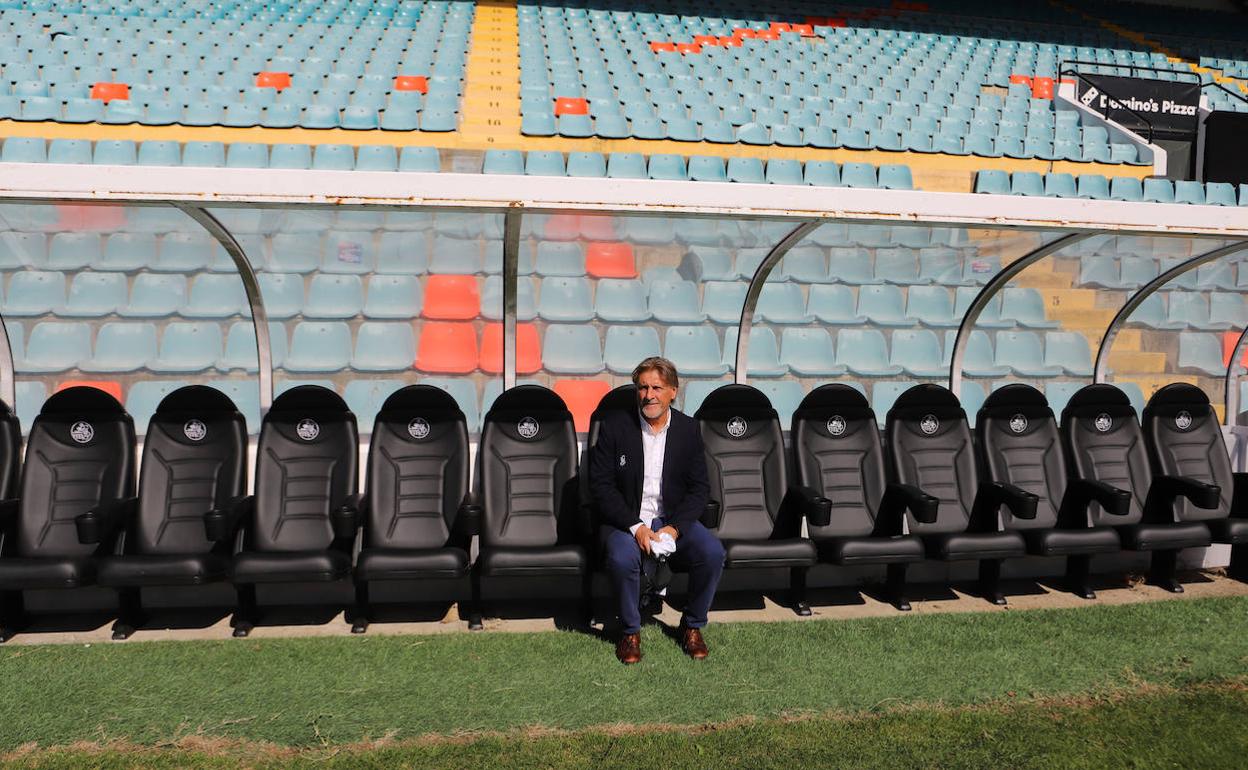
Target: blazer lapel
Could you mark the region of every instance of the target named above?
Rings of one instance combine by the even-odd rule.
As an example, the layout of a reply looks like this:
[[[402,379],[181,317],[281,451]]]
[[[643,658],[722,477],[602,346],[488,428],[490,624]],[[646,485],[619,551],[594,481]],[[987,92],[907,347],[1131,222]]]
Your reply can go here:
[[[639,513],[643,490],[644,468],[644,450],[642,440],[640,418],[635,411],[628,421],[630,428],[625,443],[627,457],[632,466],[631,472],[633,479],[633,501]]]
[[[676,416],[674,410],[669,413],[669,422],[665,444],[664,459],[664,465],[661,478],[661,486],[664,499],[672,499],[667,490],[672,489],[673,479],[677,468],[681,461],[679,459],[669,462],[670,458],[679,458],[683,450],[681,434],[676,425]]]

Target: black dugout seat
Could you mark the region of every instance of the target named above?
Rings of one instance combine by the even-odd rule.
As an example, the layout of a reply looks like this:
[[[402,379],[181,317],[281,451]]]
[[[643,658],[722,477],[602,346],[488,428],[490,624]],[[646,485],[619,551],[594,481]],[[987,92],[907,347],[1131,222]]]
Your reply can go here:
[[[234,540],[234,554],[228,574],[237,589],[239,601],[233,620],[234,636],[247,636],[258,620],[256,584],[330,582],[350,576],[353,544],[358,528],[357,462],[358,441],[355,417],[336,393],[321,386],[306,385],[293,388],[276,397],[261,426],[258,442],[254,495],[238,498],[225,508],[206,514],[205,527],[211,541]]]
[[[1090,559],[1095,554],[1121,551],[1118,533],[1102,518],[1097,522],[1089,508],[1092,502],[1099,502],[1103,510],[1123,512],[1129,504],[1129,495],[1099,482],[1070,479],[1058,424],[1042,392],[1026,384],[1011,384],[994,391],[979,410],[976,423],[977,445],[982,468],[988,481],[1013,485],[1037,497],[1035,516],[1031,518],[1014,517],[1008,510],[1001,512],[1004,529],[1020,531],[1031,555],[1067,557],[1067,581],[1071,591],[1086,599],[1096,598],[1088,582]]]
[[[1182,497],[1173,500],[1173,513],[1178,521],[1203,523],[1209,530],[1213,542],[1232,545],[1232,556],[1228,572],[1239,579],[1248,578],[1248,474],[1233,472],[1221,427],[1205,393],[1193,385],[1177,383],[1158,389],[1144,409],[1143,428],[1155,472],[1160,475],[1183,478],[1218,487],[1219,491],[1216,507],[1203,508]]]
[[[135,439],[132,419],[112,396],[98,389],[80,386],[62,390],[49,398],[31,426],[17,497],[0,503],[0,640],[19,630],[25,621],[23,590],[74,588],[95,583],[96,556],[111,552],[113,543],[83,544],[78,539],[74,518],[89,511],[111,508],[134,495],[134,461]]]
[[[0,502],[16,497],[20,480],[19,474],[22,439],[19,420],[12,408],[0,400]]]
[[[940,500],[931,520],[911,519],[910,531],[923,539],[927,558],[945,561],[977,560],[980,565],[980,587],[985,598],[996,604],[1006,603],[999,584],[1001,561],[1025,555],[1026,549],[1023,537],[1018,532],[1005,530],[1000,510],[1004,505],[1014,517],[1029,518],[1035,516],[1036,496],[1009,484],[979,480],[970,427],[958,400],[948,389],[930,383],[912,387],[898,398],[886,417],[886,439],[894,475],[893,480]]]
[[[111,553],[98,559],[97,583],[118,589],[120,610],[112,637],[126,638],[145,621],[139,592],[142,587],[199,585],[224,579],[229,558],[228,546],[207,540],[203,524],[205,513],[226,506],[246,490],[247,431],[243,417],[229,398],[216,389],[195,385],[178,389],[163,398],[151,420],[144,441],[138,495],[112,507],[81,514],[77,519],[79,541],[88,545],[116,541]]]
[[[1171,591],[1180,593],[1183,589],[1174,575],[1178,551],[1183,548],[1208,546],[1211,541],[1208,528],[1201,522],[1180,520],[1176,514],[1175,500],[1182,496],[1199,507],[1211,509],[1218,505],[1221,491],[1215,486],[1173,476],[1155,475],[1151,466],[1142,430],[1130,401],[1122,391],[1108,383],[1085,386],[1074,394],[1062,412],[1062,436],[1072,476],[1079,479],[1101,482],[1131,495],[1125,514],[1115,515],[1099,505],[1092,505],[1093,522],[1098,526],[1111,525],[1117,527],[1124,550],[1153,552],[1149,581]]]
[[[749,385],[724,385],[707,396],[696,413],[705,449],[710,501],[702,523],[718,536],[725,550],[725,568],[790,568],[791,602],[798,615],[811,614],[805,599],[805,573],[816,561],[815,543],[800,535],[803,515],[818,517],[819,500],[790,492],[785,447],[778,417],[766,395]]]
[[[465,578],[469,568],[469,548],[477,509],[468,500],[470,455],[466,419],[453,397],[441,389],[427,385],[409,385],[389,396],[378,412],[371,437],[366,474],[366,494],[360,505],[363,528],[356,564],[356,606],[352,614],[352,632],[365,632],[371,616],[367,585],[373,581]]]
[[[906,564],[924,560],[923,541],[910,533],[906,510],[923,519],[935,514],[936,499],[886,481],[885,458],[875,415],[863,394],[844,384],[828,384],[810,391],[793,414],[791,436],[794,461],[793,483],[806,498],[826,499],[827,516],[815,505],[816,514],[808,519],[809,536],[816,544],[819,561],[848,566],[887,564],[887,588],[890,600],[901,610],[911,609],[904,594]]]
[[[543,386],[523,385],[502,392],[484,418],[478,453],[474,496],[481,509],[479,552],[472,574],[474,598],[469,627],[480,629],[482,617],[482,578],[514,578],[548,576],[581,576],[583,609],[589,615],[590,571],[582,537],[577,490],[577,444],[572,415],[559,395]]]

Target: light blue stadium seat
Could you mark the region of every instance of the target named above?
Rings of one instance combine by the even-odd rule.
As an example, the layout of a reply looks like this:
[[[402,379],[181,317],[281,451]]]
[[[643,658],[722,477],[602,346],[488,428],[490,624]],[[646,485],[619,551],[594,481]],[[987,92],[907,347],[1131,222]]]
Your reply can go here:
[[[160,241],[159,255],[156,256],[155,236],[136,235],[119,244],[113,243],[121,237],[116,235],[110,237],[106,254],[116,248],[122,248],[134,258],[138,258],[153,270],[159,272],[191,273],[208,269],[213,261],[216,243],[207,233],[167,233]]]
[[[92,152],[91,143],[86,140],[54,139],[49,142],[47,162],[52,163],[75,164],[90,164],[92,160]]]
[[[649,320],[651,315],[647,303],[647,288],[640,280],[620,279],[604,279],[597,282],[595,301],[595,314],[599,319],[609,322],[634,323]]]
[[[697,280],[706,281],[734,280],[739,277],[734,266],[733,253],[724,247],[696,247],[689,250],[684,258],[682,268],[687,267],[692,271],[693,275]]]
[[[1055,416],[1060,419],[1061,413],[1073,395],[1087,385],[1085,382],[1059,382],[1051,381],[1044,383],[1043,388],[1046,399]],[[1123,383],[1113,383],[1119,386]]]
[[[649,157],[648,174],[650,179],[683,181],[689,179],[684,158],[678,155],[664,154],[656,154]]]
[[[657,322],[677,324],[686,323],[702,323],[706,317],[699,308],[697,286],[691,281],[669,281],[659,280],[651,282],[649,289],[649,311]]]
[[[149,361],[147,367],[154,372],[167,373],[192,373],[206,371],[214,367],[222,352],[222,336],[220,326],[215,322],[173,322],[163,328],[158,357]]]
[[[303,313],[306,318],[337,319],[353,318],[361,313],[364,302],[363,283],[358,275],[318,274],[313,277],[308,286],[307,297]]]
[[[4,315],[11,317],[32,316],[41,316],[60,312],[65,307],[66,297],[65,276],[62,272],[44,271],[22,271],[14,275],[10,281],[3,309]]]
[[[766,172],[766,182],[772,184],[782,184],[799,185],[804,184],[802,164],[798,161],[791,159],[771,159],[767,161]]]
[[[422,378],[419,383],[436,387],[449,393],[456,401],[460,408],[464,412],[468,429],[472,434],[480,431],[481,412],[479,408],[475,383],[471,379],[446,377],[446,378]],[[496,390],[492,396],[496,398],[501,389],[502,382],[501,378],[487,381],[485,387],[486,395],[488,399],[492,388]],[[518,381],[517,384],[528,384],[532,381]],[[488,403],[492,403],[494,398],[490,398]]]
[[[525,162],[525,173],[529,175],[552,176],[565,176],[566,170],[562,153],[554,151],[528,151]]]
[[[649,326],[610,326],[607,331],[603,354],[604,362],[607,370],[614,374],[624,376],[630,375],[637,363],[646,358],[661,355],[661,349],[657,330]]]
[[[131,291],[129,304],[119,309],[119,313],[124,316],[152,318],[169,316],[179,312],[186,302],[186,279],[179,275],[157,275],[144,273],[135,277]]]
[[[104,140],[96,142],[93,158],[94,164],[123,165],[135,165],[137,161],[137,152],[135,142],[131,140]]]
[[[564,242],[542,241],[538,243],[534,267],[537,274],[543,276],[579,277],[585,275],[585,257],[583,244],[573,241]]]
[[[1100,200],[1110,199],[1109,181],[1103,176],[1096,174],[1080,174],[1077,178],[1078,197]]]
[[[345,322],[305,322],[295,325],[284,367],[289,372],[303,373],[322,372],[335,372],[349,367],[352,354],[351,329]]]
[[[1234,265],[1230,262],[1220,260],[1197,267],[1196,278],[1196,287],[1200,290],[1214,290],[1219,289],[1231,291],[1236,289]]]
[[[822,323],[834,325],[858,325],[865,322],[866,318],[857,312],[855,299],[852,291],[848,286],[833,284],[815,284],[810,287],[807,308],[807,312]]]
[[[903,381],[883,380],[872,383],[871,405],[879,424],[883,426],[889,411],[900,396],[916,384],[913,380]]]
[[[973,330],[968,339],[963,360],[963,374],[973,377],[1000,377],[1009,374],[1009,368],[995,363],[992,342],[987,333],[982,330]],[[946,332],[945,339],[943,363],[948,366],[951,362],[957,331],[951,330]]]
[[[229,143],[226,153],[226,166],[230,168],[267,168],[269,151],[267,145],[259,143],[240,143]]]
[[[917,377],[940,377],[948,374],[948,367],[944,364],[940,342],[935,333],[930,330],[897,330],[892,333],[890,363],[903,369],[908,373]]]
[[[1036,333],[1029,331],[1003,331],[998,333],[996,340],[996,363],[1000,366],[1008,367],[1018,374],[1027,377],[1047,377],[1056,376],[1062,373],[1061,367],[1045,363],[1041,339]]]
[[[365,145],[358,148],[355,170],[362,171],[393,172],[398,170],[398,151],[394,146],[372,145]]]
[[[67,302],[61,314],[68,317],[100,317],[113,314],[127,305],[127,288],[125,276],[119,273],[105,273],[86,272],[75,275],[70,284]]]
[[[255,328],[251,321],[241,321],[231,324],[226,337],[223,356],[217,363],[217,368],[223,371],[239,369],[251,374],[258,371],[258,357]],[[269,334],[271,365],[275,368],[280,368],[284,365],[288,350],[288,342],[284,325],[279,322],[270,322],[268,326]]]
[[[1186,323],[1182,321],[1173,321],[1168,318],[1167,299],[1163,294],[1154,293],[1143,300],[1135,309],[1127,319],[1128,323],[1146,326],[1155,329],[1175,330],[1185,328]]]
[[[10,137],[4,140],[3,149],[0,153],[0,162],[41,163],[47,161],[47,153],[44,139],[31,137]]]
[[[1224,330],[1230,328],[1229,325],[1211,322],[1209,302],[1203,294],[1195,292],[1176,291],[1170,292],[1169,296],[1167,320],[1177,328],[1191,328],[1205,330]]]
[[[897,190],[912,190],[914,186],[910,166],[899,164],[884,164],[879,167],[878,174],[878,186],[884,189]]]
[[[432,147],[409,147],[403,148],[400,153],[398,170],[402,172],[438,172],[441,168],[441,161],[439,149]]]
[[[136,371],[145,367],[149,361],[157,357],[157,335],[155,325],[150,323],[111,322],[103,325],[100,329],[96,340],[94,357],[80,362],[79,367],[84,372],[97,372],[120,373]]]
[[[312,160],[312,149],[309,145],[282,143],[272,145],[270,152],[270,168],[279,169],[306,169],[311,168]]]
[[[1124,288],[1132,288],[1141,286],[1149,282],[1159,274],[1157,261],[1151,257],[1123,257],[1120,262],[1121,268],[1121,281]]]
[[[726,182],[727,178],[723,159],[708,156],[697,155],[689,157],[688,168],[688,178],[693,181]]]
[[[875,275],[877,279],[886,283],[900,285],[909,285],[925,282],[919,277],[917,258],[915,251],[909,248],[877,249],[875,263]]]
[[[416,356],[416,346],[413,328],[410,323],[394,322],[364,322],[359,328],[354,354],[351,361],[351,368],[360,371],[403,371],[411,368]]]
[[[719,339],[714,328],[706,326],[673,326],[665,329],[664,344],[664,356],[673,362],[682,374],[694,377],[701,376],[720,376],[728,372],[728,367],[721,362]]]
[[[602,153],[592,152],[571,152],[568,156],[566,172],[568,177],[595,178],[604,178],[607,174],[606,158]]]
[[[981,170],[976,173],[974,193],[1006,195],[1011,193],[1010,176],[1005,170]]]
[[[225,167],[225,145],[220,142],[192,141],[185,143],[183,148],[182,165],[196,167]]]
[[[133,420],[136,434],[141,435],[146,433],[151,418],[155,413],[160,403],[167,395],[180,388],[191,384],[184,380],[171,380],[162,378],[158,380],[139,381],[131,385],[126,395],[125,408]]]
[[[806,304],[801,287],[794,283],[769,281],[763,285],[755,311],[755,317],[761,322],[784,324],[808,324],[813,318],[805,310]]]
[[[585,325],[552,324],[546,327],[542,348],[543,369],[558,374],[596,374],[604,368],[597,328]]]
[[[1034,172],[1015,171],[1011,176],[1011,184],[1010,191],[1012,195],[1031,196],[1043,196],[1045,192],[1044,178],[1038,173]]]
[[[40,269],[47,266],[48,256],[48,240],[43,232],[21,232],[13,230],[0,231],[0,270],[13,271],[26,267]],[[9,227],[16,226],[11,221]]]
[[[1187,180],[1180,180],[1175,182],[1175,203],[1201,205],[1205,203],[1205,192],[1204,185],[1199,182]]]
[[[828,280],[828,266],[826,254],[822,249],[816,246],[796,246],[787,253],[781,263],[782,272],[791,280],[800,283],[819,283]]]
[[[901,368],[889,363],[886,343],[883,334],[875,329],[846,328],[839,331],[836,342],[837,363],[846,367],[850,372],[862,376],[877,377],[901,374]]]
[[[727,160],[726,180],[734,182],[759,184],[765,182],[763,161],[757,158],[732,157]]]
[[[926,326],[936,328],[950,328],[960,325],[961,317],[955,317],[953,299],[948,289],[944,286],[914,286],[909,289],[905,313],[907,317]]]
[[[337,229],[328,234],[322,263],[320,269],[324,273],[363,275],[372,272],[375,266],[376,257],[373,244],[373,234],[370,230],[356,231]]]
[[[1044,194],[1049,197],[1068,198],[1080,197],[1074,175],[1063,173],[1047,173],[1045,177],[1045,185]]]
[[[1230,328],[1241,329],[1248,324],[1248,309],[1245,305],[1244,297],[1237,293],[1218,292],[1210,295],[1210,308],[1209,317],[1211,324],[1215,324],[1220,328]]]
[[[483,173],[499,175],[524,175],[524,156],[519,150],[487,150],[484,155],[483,164]]]
[[[418,316],[421,310],[423,297],[421,285],[416,276],[375,274],[369,280],[367,298],[363,307],[364,317],[379,319],[410,319]]]
[[[785,328],[782,333],[780,362],[797,374],[804,377],[827,376],[839,376],[846,371],[845,367],[837,363],[831,334],[821,328]]]
[[[1060,324],[1056,321],[1048,320],[1044,306],[1044,300],[1037,290],[1029,288],[1011,288],[1005,289],[1002,293],[1002,301],[1000,313],[1000,319],[1014,322],[1018,325],[1033,328],[1057,328]]]
[[[1222,378],[1226,372],[1220,341],[1217,335],[1200,332],[1179,332],[1178,358],[1177,367],[1182,371]]]
[[[899,288],[895,286],[864,286],[859,289],[857,311],[860,316],[864,316],[872,323],[885,326],[909,326],[913,323],[905,316],[904,307],[905,301]]]
[[[648,178],[645,157],[637,153],[610,153],[608,157],[607,176],[611,178],[643,179]]]
[[[321,170],[336,170],[349,171],[355,168],[355,152],[353,146],[340,144],[318,144],[314,149],[313,154],[312,169]]]
[[[594,314],[589,280],[579,277],[547,277],[542,279],[539,294],[538,314],[543,320],[565,322],[581,322],[590,320]]]
[[[198,275],[191,283],[189,301],[180,311],[181,315],[192,318],[226,318],[237,315],[249,315],[250,308],[241,279],[235,275],[209,275]]]
[[[1141,180],[1129,177],[1113,177],[1110,182],[1110,198],[1114,200],[1137,202],[1143,200],[1143,189]]]
[[[750,330],[747,365],[748,375],[752,377],[777,377],[787,375],[788,368],[779,361],[779,346],[774,332],[770,327],[754,326]],[[738,327],[729,327],[725,331],[722,353],[722,364],[734,369],[737,353],[738,335]]]
[[[831,161],[807,161],[804,168],[805,184],[819,186],[841,186],[840,169],[836,163]]]
[[[694,380],[688,381],[682,380],[681,394],[682,398],[680,409],[681,412],[692,416],[697,410],[708,395],[720,387],[729,383],[717,380]]]
[[[55,270],[79,270],[99,260],[101,255],[101,240],[99,235],[87,232],[63,232],[52,235],[49,240],[46,267]]]
[[[836,281],[853,285],[868,285],[877,284],[881,282],[874,274],[874,259],[872,254],[865,249],[852,247],[834,247],[829,250],[829,277]]]
[[[1175,202],[1175,190],[1173,181],[1168,179],[1158,178],[1147,178],[1143,180],[1143,200],[1151,202],[1170,203]]]
[[[302,313],[304,298],[304,282],[302,277],[296,274],[274,273],[260,273],[257,278],[266,312],[270,319],[287,319]]]
[[[319,234],[311,233],[276,233],[271,239],[271,251],[266,268],[274,272],[305,274],[318,269],[322,260],[323,246]]]
[[[938,284],[945,286],[956,286],[963,283],[962,275],[963,271],[962,258],[958,251],[946,246],[931,246],[919,249],[919,262],[918,277],[920,282]]]
[[[773,380],[751,383],[766,395],[777,413],[783,430],[788,431],[791,426],[793,415],[805,395],[801,384],[793,380]]]
[[[1205,204],[1210,205],[1233,206],[1237,205],[1235,189],[1233,185],[1229,183],[1208,182],[1205,186]]]
[[[342,395],[350,410],[356,417],[359,433],[364,434],[371,434],[375,426],[376,416],[388,397],[409,383],[403,379],[370,377],[366,379],[349,381]],[[473,410],[475,416],[475,388],[471,382],[466,382],[472,390]],[[467,426],[470,431],[475,430],[475,425],[469,422]]]
[[[1089,377],[1093,374],[1092,353],[1087,339],[1083,334],[1075,332],[1047,332],[1045,336],[1045,366],[1060,368],[1068,375],[1079,377]]]
[[[710,281],[703,284],[702,313],[713,322],[719,324],[739,324],[741,313],[748,288],[747,283],[741,282]],[[681,318],[690,319],[682,322],[694,323],[698,322],[696,315],[688,313],[679,314]],[[685,294],[696,297],[696,288],[691,287],[692,291]]]
[[[842,166],[841,173],[841,181],[844,186],[854,188],[875,188],[879,186],[875,167],[865,163],[847,163]]]

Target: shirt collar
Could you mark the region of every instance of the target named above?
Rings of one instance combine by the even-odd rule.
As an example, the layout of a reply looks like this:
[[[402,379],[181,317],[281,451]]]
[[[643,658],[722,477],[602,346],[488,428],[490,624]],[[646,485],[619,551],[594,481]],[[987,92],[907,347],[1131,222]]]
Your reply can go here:
[[[672,422],[671,407],[667,413],[667,419],[662,428],[655,431],[638,407],[638,414],[643,433],[654,436],[664,435],[668,430]]]

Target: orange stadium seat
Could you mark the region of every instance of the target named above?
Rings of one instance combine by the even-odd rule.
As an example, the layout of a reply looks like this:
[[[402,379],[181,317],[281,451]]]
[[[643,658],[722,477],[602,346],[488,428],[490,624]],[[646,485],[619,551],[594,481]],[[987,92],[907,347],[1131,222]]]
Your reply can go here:
[[[466,374],[475,371],[479,360],[476,331],[471,323],[435,322],[424,323],[419,332],[419,344],[415,364],[417,369],[424,372],[446,374]]]
[[[596,242],[588,244],[586,256],[586,270],[590,276],[598,278],[633,278],[637,276],[632,245],[621,242]]]
[[[280,91],[291,86],[291,76],[289,72],[263,71],[256,75],[256,86],[260,88],[273,88]]]
[[[127,83],[107,82],[97,82],[92,87],[90,94],[92,99],[100,100],[106,102],[113,100],[129,100],[129,87]]]
[[[60,383],[56,388],[57,392],[70,388],[79,386],[90,387],[103,391],[114,397],[120,403],[124,403],[122,388],[120,382],[109,380],[67,380]]]
[[[554,111],[556,116],[567,115],[587,115],[589,111],[588,106],[588,102],[585,98],[562,97],[558,97],[555,101]]]
[[[478,317],[480,310],[480,296],[476,277],[469,275],[432,275],[427,278],[425,286],[425,299],[422,314],[425,318],[440,320],[468,320]]]
[[[541,359],[539,337],[535,326],[530,323],[517,323],[517,374],[532,374],[541,369]],[[491,323],[486,325],[482,336],[479,369],[490,374],[502,374],[504,370],[503,365],[503,328],[501,323]]]
[[[416,91],[423,94],[428,92],[428,80],[426,76],[395,76],[393,85],[395,91]]]
[[[605,395],[612,389],[609,382],[601,380],[559,380],[554,383],[553,389],[563,400],[574,417],[575,431],[587,433],[591,414]]]

